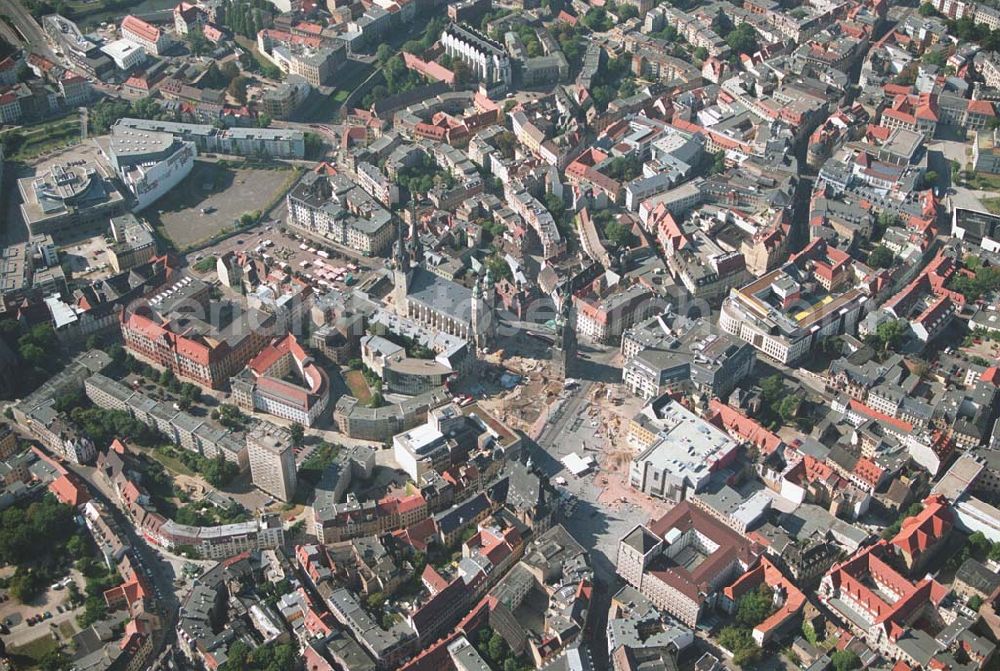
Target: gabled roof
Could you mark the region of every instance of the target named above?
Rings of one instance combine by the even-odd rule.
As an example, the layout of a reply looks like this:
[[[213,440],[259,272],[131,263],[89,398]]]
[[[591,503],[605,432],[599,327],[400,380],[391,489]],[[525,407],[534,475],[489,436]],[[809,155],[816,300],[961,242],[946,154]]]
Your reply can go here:
[[[153,25],[132,15],[128,15],[123,20],[121,26],[123,31],[128,30],[142,39],[155,43],[161,38],[161,31]]]
[[[946,499],[941,495],[935,495],[924,500],[924,508],[919,514],[905,519],[902,524],[900,530],[892,540],[892,544],[905,553],[913,556],[917,556],[943,540],[949,533],[953,525],[953,515]]]

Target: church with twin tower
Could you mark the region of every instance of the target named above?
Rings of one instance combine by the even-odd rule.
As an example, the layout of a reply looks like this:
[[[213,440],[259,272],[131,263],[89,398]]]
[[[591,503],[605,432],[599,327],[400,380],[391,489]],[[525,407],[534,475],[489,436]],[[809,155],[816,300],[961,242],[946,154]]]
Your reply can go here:
[[[393,300],[396,313],[433,329],[474,342],[476,352],[486,351],[494,346],[497,328],[496,294],[492,272],[477,277],[472,289],[426,270],[422,245],[420,241],[415,211],[411,207],[408,240],[404,234],[405,227],[400,222],[393,260]]]

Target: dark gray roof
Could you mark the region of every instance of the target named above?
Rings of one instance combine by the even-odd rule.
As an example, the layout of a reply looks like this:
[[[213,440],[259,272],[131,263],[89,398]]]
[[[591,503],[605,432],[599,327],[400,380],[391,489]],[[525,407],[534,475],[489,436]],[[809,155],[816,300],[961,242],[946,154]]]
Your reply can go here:
[[[639,525],[623,538],[623,542],[632,547],[644,555],[654,548],[661,540],[650,532],[646,527]]]
[[[471,314],[471,290],[461,285],[441,277],[422,268],[413,269],[413,275],[407,295],[409,300],[414,300],[425,305],[438,312],[449,316],[461,321],[469,321]]]
[[[443,534],[448,534],[466,525],[479,514],[490,507],[490,502],[484,492],[468,499],[454,507],[438,514],[434,518],[439,530]]]
[[[955,579],[960,580],[973,589],[988,595],[1000,588],[1000,577],[983,564],[975,559],[970,558],[963,563],[956,574]]]

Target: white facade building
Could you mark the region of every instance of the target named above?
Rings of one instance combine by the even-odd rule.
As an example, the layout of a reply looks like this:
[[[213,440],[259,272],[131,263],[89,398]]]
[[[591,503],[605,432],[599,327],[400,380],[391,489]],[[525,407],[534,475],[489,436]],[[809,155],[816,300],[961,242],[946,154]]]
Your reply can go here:
[[[457,58],[470,67],[476,77],[484,82],[490,87],[496,86],[505,90],[512,85],[512,67],[510,58],[503,46],[467,26],[451,23],[442,34],[441,43],[448,55]]]
[[[191,172],[197,152],[194,143],[175,139],[170,133],[140,131],[117,125],[112,128],[112,134],[106,153],[112,165],[136,200],[134,211],[141,211],[174,188]]]
[[[124,71],[129,71],[138,66],[142,65],[146,59],[146,53],[144,48],[132,41],[125,39],[121,39],[110,43],[102,47],[101,51],[110,57],[115,63],[118,68]]]

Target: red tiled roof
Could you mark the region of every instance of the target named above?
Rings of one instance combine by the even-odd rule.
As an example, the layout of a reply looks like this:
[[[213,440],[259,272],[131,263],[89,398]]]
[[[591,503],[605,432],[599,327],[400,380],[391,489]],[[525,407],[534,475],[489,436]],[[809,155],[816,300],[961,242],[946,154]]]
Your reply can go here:
[[[763,557],[757,567],[741,576],[731,585],[724,588],[725,595],[730,599],[735,601],[752,590],[762,585],[783,590],[785,597],[784,601],[778,609],[754,628],[766,634],[775,630],[797,614],[806,603],[806,597],[793,582],[789,579],[766,557]]]
[[[398,512],[402,514],[417,510],[427,505],[423,496],[418,493],[405,497],[399,499],[398,506]]]
[[[693,529],[705,536],[719,547],[692,570],[673,564],[660,564],[655,561],[650,567],[649,573],[700,604],[710,592],[709,583],[716,574],[735,562],[745,566],[753,565],[756,557],[753,547],[747,539],[688,501],[682,501],[660,518],[650,523],[649,530],[662,539],[672,528],[684,532]]]
[[[128,15],[123,20],[121,26],[123,31],[127,30],[144,40],[155,43],[160,39],[161,34],[160,30],[153,25],[132,15]]]
[[[67,473],[49,483],[48,487],[50,491],[61,503],[76,507],[91,499],[86,485],[81,481],[73,473]]]
[[[941,494],[924,499],[924,508],[919,514],[905,519],[902,524],[900,530],[891,542],[903,552],[912,556],[917,556],[944,539],[950,531],[953,525],[953,515],[946,499]]]
[[[901,431],[908,433],[912,431],[913,427],[911,423],[890,416],[874,409],[858,400],[851,399],[849,403],[851,410],[890,425]]]
[[[967,108],[968,112],[988,116],[996,116],[995,108],[991,102],[987,100],[974,100],[969,101]]]
[[[431,592],[436,593],[440,592],[448,586],[448,581],[435,570],[432,565],[427,564],[421,576],[422,580]]]
[[[757,447],[763,454],[768,455],[775,451],[782,443],[781,438],[769,431],[757,421],[744,415],[738,410],[716,399],[711,399],[709,408],[714,415],[712,419],[714,424],[716,419],[728,432],[733,433]]]

